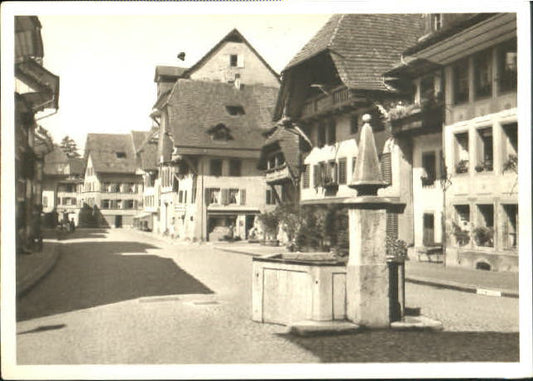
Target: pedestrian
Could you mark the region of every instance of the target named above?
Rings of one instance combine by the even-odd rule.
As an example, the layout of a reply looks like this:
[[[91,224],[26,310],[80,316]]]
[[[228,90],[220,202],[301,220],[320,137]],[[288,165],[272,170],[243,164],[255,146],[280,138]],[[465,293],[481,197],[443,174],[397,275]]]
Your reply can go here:
[[[70,221],[70,231],[73,232],[75,231],[75,224],[74,219],[73,217]]]
[[[171,238],[172,239],[174,239],[175,235],[175,217],[172,217],[171,226],[170,224],[169,230]]]

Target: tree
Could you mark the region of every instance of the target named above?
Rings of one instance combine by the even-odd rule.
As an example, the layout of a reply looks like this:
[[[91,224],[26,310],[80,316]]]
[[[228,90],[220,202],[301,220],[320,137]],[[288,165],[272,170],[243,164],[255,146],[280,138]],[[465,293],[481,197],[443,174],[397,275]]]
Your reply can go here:
[[[60,144],[60,147],[66,155],[70,158],[75,158],[80,157],[77,146],[76,142],[71,138],[69,136],[65,136],[62,140]]]

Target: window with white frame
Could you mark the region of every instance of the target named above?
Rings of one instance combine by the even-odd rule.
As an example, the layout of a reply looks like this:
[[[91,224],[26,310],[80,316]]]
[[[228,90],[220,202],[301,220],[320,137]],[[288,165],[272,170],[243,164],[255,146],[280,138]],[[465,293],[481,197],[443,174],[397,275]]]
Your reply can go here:
[[[519,231],[518,226],[518,204],[503,204],[502,206],[504,211],[503,215],[504,219],[503,224],[503,246],[505,249],[514,250],[518,248],[518,235]]]
[[[502,128],[504,139],[502,146],[503,172],[512,171],[517,172],[518,154],[518,145],[517,126],[517,122],[503,125]]]
[[[475,93],[476,98],[492,96],[493,69],[492,66],[492,49],[487,49],[474,55],[473,59],[474,61],[474,85]]]
[[[473,232],[473,236],[474,242],[477,246],[488,247],[494,247],[494,204],[477,204],[477,212],[476,225]]]
[[[489,171],[493,171],[493,136],[492,127],[486,127],[488,128],[477,129],[477,163],[474,169],[478,172]]]
[[[422,153],[422,165],[423,173],[421,179],[422,185],[425,186],[433,185],[437,177],[436,159],[436,155],[435,151],[430,151]]]
[[[470,206],[466,204],[461,205],[454,205],[455,215],[454,217],[452,234],[454,235],[455,243],[459,246],[463,246],[467,245],[470,241],[470,233],[471,229],[470,218]]]
[[[468,59],[464,59],[455,63],[452,68],[453,82],[453,86],[454,104],[458,104],[466,102],[469,100],[469,90]]]
[[[503,44],[498,47],[498,77],[499,91],[502,92],[516,90],[517,86],[517,47],[516,38]]]
[[[469,159],[470,161],[469,152],[469,141],[468,132],[462,132],[454,135],[454,143],[455,173],[458,174],[467,173],[469,168]]]

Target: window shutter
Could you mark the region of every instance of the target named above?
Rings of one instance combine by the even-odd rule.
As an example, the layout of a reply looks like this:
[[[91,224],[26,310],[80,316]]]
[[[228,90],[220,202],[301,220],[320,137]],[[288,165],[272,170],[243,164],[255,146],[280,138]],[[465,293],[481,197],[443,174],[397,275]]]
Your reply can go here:
[[[314,165],[313,168],[313,186],[315,187],[319,186],[320,178],[320,169],[319,165]]]
[[[229,194],[228,189],[222,189],[221,192],[221,201],[222,205],[227,205],[229,202]]]
[[[391,158],[391,154],[389,153],[384,153],[381,158],[381,168],[383,179],[387,184],[392,184],[392,177]]]
[[[338,167],[338,180],[339,184],[346,184],[346,177],[347,179],[346,170],[346,158],[343,158],[339,160]]]
[[[309,188],[310,172],[309,174],[310,170],[309,165],[304,165],[303,168],[303,174],[302,172],[303,178],[303,187],[304,189]]]
[[[386,235],[394,239],[398,239],[398,214],[396,213],[388,212],[387,214],[386,229]]]
[[[211,190],[213,189],[209,188],[205,188],[205,202],[208,206],[210,203],[210,198]]]
[[[244,55],[240,54],[237,57],[237,67],[243,68],[244,66]]]
[[[245,205],[246,203],[246,189],[241,189],[240,192],[240,205]]]

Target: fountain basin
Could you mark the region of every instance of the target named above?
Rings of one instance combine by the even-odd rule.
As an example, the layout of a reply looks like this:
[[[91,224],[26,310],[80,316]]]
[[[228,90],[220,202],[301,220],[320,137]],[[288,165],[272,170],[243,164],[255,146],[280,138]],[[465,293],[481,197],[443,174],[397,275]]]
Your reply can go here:
[[[304,320],[323,321],[342,320],[346,319],[346,265],[329,253],[286,253],[253,258],[252,311],[252,320],[266,323],[289,324]]]

